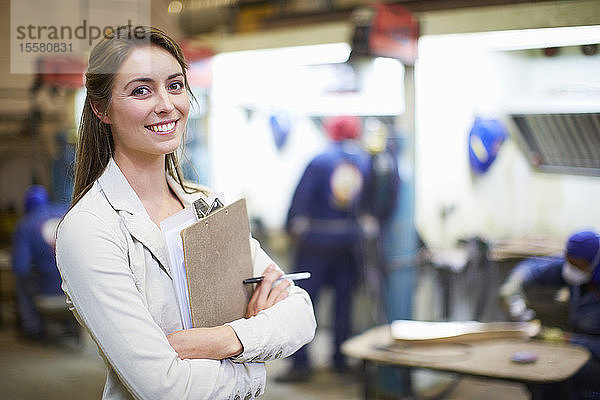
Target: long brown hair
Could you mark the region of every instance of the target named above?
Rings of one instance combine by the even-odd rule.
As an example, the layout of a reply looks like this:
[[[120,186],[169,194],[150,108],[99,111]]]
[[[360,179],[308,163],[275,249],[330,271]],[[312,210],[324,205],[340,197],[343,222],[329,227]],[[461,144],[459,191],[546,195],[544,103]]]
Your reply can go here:
[[[184,77],[184,83],[190,98],[195,99],[188,84],[186,72],[188,67],[181,49],[177,43],[162,31],[156,28],[144,26],[122,26],[107,35],[91,49],[89,58],[88,69],[86,73],[86,87],[87,91],[79,128],[76,150],[75,177],[73,196],[71,206],[75,205],[87,192],[104,171],[114,153],[114,143],[112,135],[111,126],[102,122],[95,112],[106,114],[111,101],[112,88],[116,73],[132,50],[137,47],[152,45],[156,45],[168,51],[177,61],[181,67]],[[177,181],[186,192],[194,189],[185,184],[179,163],[175,153],[166,154],[165,167],[166,171]]]

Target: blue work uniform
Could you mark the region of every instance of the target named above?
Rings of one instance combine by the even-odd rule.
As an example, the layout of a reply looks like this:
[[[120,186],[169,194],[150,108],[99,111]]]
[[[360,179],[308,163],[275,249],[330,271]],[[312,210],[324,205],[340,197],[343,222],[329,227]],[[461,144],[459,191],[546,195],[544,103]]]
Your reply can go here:
[[[400,178],[398,170],[397,155],[389,146],[381,152],[371,155],[369,166],[369,174],[364,197],[364,207],[370,215],[374,216],[382,228],[387,222],[395,209],[400,187]]]
[[[66,206],[46,204],[29,211],[18,223],[13,235],[12,267],[15,275],[18,309],[22,329],[26,335],[37,336],[41,335],[43,329],[40,316],[35,306],[34,298],[38,295],[56,295],[63,294],[61,287],[61,278],[56,265],[55,252],[55,236],[56,228],[61,219],[66,212]]]
[[[600,285],[596,282],[592,282],[579,286],[568,285],[563,278],[562,271],[565,258],[558,257],[533,257],[520,262],[511,273],[520,275],[523,288],[534,285],[543,285],[561,287],[567,286],[570,292],[569,309],[569,322],[572,332],[569,338],[569,342],[586,347],[592,355],[591,359],[573,376],[570,383],[574,398],[578,399],[599,398],[600,394],[600,384],[598,380],[600,376]],[[555,398],[549,389],[543,398]]]
[[[358,218],[361,213],[362,196],[369,165],[368,154],[354,141],[349,140],[334,143],[311,161],[305,170],[295,191],[286,222],[287,230],[294,232],[293,224],[300,219],[305,220],[305,228],[299,235],[294,263],[296,271],[309,271],[312,275],[310,279],[299,283],[310,295],[316,308],[320,289],[325,285],[331,285],[335,293],[335,308],[332,314],[334,319],[334,367],[341,369],[345,367],[344,358],[340,351],[340,344],[348,338],[351,332],[351,308],[353,287],[358,275],[361,258],[360,249],[361,233]],[[306,345],[293,356],[294,368],[309,368]]]

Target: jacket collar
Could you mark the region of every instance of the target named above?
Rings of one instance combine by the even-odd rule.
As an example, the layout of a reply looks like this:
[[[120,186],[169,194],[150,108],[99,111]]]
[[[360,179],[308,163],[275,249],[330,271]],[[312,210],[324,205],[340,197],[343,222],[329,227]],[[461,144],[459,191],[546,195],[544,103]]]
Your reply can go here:
[[[98,180],[100,187],[111,206],[120,216],[131,235],[147,247],[168,275],[172,277],[167,259],[166,247],[162,233],[158,226],[151,220],[141,201],[112,157],[105,170]],[[171,188],[181,201],[185,207],[189,206],[198,195],[185,193],[178,183],[167,174],[167,181]]]
[[[114,160],[111,158],[103,173],[98,180],[98,182],[107,199],[115,211],[119,212],[124,211],[130,214],[141,215],[145,215],[149,220],[149,217],[141,201]]]

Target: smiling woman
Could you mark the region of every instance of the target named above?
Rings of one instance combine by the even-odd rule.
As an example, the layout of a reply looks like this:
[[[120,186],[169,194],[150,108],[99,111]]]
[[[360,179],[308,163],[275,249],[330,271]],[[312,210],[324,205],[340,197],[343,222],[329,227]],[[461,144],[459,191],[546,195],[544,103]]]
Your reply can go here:
[[[161,220],[181,209],[181,204],[173,193],[169,190],[165,180],[160,178],[164,173],[165,154],[173,154],[180,144],[184,131],[190,105],[185,86],[182,67],[168,51],[158,46],[146,46],[133,49],[117,72],[113,85],[110,105],[105,113],[101,114],[92,102],[92,108],[103,123],[110,125],[114,144],[114,159],[140,197],[152,220],[159,226]],[[144,187],[144,181],[138,181],[143,176],[135,172],[138,165],[143,165],[145,170],[154,170],[157,174],[155,182],[164,182],[163,191],[149,196]]]
[[[76,204],[100,176],[115,153],[118,132],[129,129],[121,124],[128,124],[143,110],[133,107],[136,100],[150,106],[150,102],[165,101],[165,88],[156,87],[161,83],[155,79],[162,79],[164,84],[165,77],[158,77],[160,69],[172,68],[167,74],[168,92],[179,98],[177,104],[189,111],[189,96],[190,90],[185,73],[187,66],[182,52],[178,45],[161,31],[145,27],[143,34],[132,35],[128,26],[117,28],[114,35],[106,37],[95,46],[90,54],[88,70],[86,74],[86,84],[87,94],[81,119],[78,146],[78,162],[76,166],[74,195],[72,205]],[[181,137],[180,135],[171,142],[176,146],[166,153],[165,168],[185,191],[189,191],[183,181],[178,162],[174,152]],[[187,111],[180,119],[179,132],[184,133]],[[159,117],[146,116],[156,119],[145,124],[160,124]],[[129,118],[119,118],[124,111],[132,112]],[[170,96],[170,107],[175,103],[174,96]],[[157,130],[162,128],[148,126],[148,130]],[[129,111],[121,108],[121,106],[132,109]],[[112,123],[113,116],[119,120]],[[159,110],[161,104],[155,104]],[[155,60],[162,64],[154,64]]]
[[[115,160],[131,157],[146,155],[160,155],[174,152],[178,147],[185,128],[185,123],[189,110],[189,100],[184,83],[184,77],[179,64],[166,50],[156,46],[137,48],[129,55],[116,76],[112,93],[112,102],[103,122],[111,124],[115,147]]]
[[[254,275],[265,277],[254,291],[244,318],[214,327],[182,330],[182,323],[168,263],[160,222],[200,198],[209,199],[210,191],[183,181],[175,153],[185,132],[190,103],[185,61],[178,45],[159,29],[143,28],[144,35],[129,35],[125,32],[105,38],[92,49],[86,79],[87,92],[79,133],[74,194],[72,206],[59,227],[57,239],[57,262],[70,308],[95,341],[106,364],[108,374],[103,399],[188,399],[253,398],[263,393],[266,380],[264,361],[290,355],[313,338],[316,325],[311,301],[306,292],[288,281],[272,287],[282,273],[254,239],[250,238]]]

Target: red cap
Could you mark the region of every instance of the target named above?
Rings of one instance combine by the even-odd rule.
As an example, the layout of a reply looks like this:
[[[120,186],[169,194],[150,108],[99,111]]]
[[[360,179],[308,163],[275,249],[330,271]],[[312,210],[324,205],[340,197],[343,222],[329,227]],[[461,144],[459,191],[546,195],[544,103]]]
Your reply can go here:
[[[324,129],[331,139],[335,141],[339,141],[347,139],[358,139],[361,133],[362,127],[360,118],[355,116],[334,116],[326,119],[323,124]]]

